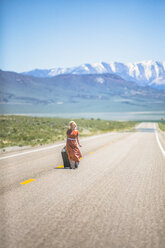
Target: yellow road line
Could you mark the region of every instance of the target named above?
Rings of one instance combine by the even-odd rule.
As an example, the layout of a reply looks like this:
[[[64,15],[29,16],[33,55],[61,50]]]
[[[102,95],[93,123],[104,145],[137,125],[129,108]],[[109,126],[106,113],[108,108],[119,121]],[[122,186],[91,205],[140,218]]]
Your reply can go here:
[[[23,185],[24,184],[30,183],[31,182],[36,180],[34,179],[31,179],[27,180],[23,182],[19,183]]]
[[[64,168],[64,165],[59,165],[61,166],[55,167],[58,168]]]
[[[90,152],[90,154],[93,154],[93,152]]]

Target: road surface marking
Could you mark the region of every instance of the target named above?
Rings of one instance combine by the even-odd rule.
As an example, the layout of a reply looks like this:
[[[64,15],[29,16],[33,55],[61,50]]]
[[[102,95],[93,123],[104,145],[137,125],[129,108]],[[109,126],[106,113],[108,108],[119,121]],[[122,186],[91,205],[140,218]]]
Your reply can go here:
[[[0,157],[0,160],[6,159],[8,158],[20,156],[22,155],[31,153],[41,151],[50,149],[61,146],[67,144],[65,143],[61,143],[59,144],[58,144],[46,147],[33,150],[29,151],[22,152],[17,154],[10,155],[2,157]],[[82,141],[84,140],[86,140],[84,141],[93,139],[100,137],[102,137],[106,135],[111,135],[115,134],[114,131],[113,133],[103,134],[87,138],[81,139]]]
[[[0,160],[3,159],[11,158],[12,157],[21,156],[22,155],[31,153],[41,151],[50,149],[56,147],[63,145],[65,144],[63,143],[61,144],[59,144],[47,147],[37,149],[29,151],[23,152],[18,154],[8,155],[10,156],[1,157]]]
[[[64,165],[59,165],[61,166],[55,167],[58,168],[64,168]]]
[[[93,152],[90,152],[90,154],[93,154]]]
[[[23,182],[19,183],[23,185],[29,183],[33,181],[35,181],[35,179],[31,179],[27,180]]]
[[[155,133],[157,142],[161,151],[165,158],[165,152],[160,142],[157,132],[156,124],[154,122],[155,126]]]

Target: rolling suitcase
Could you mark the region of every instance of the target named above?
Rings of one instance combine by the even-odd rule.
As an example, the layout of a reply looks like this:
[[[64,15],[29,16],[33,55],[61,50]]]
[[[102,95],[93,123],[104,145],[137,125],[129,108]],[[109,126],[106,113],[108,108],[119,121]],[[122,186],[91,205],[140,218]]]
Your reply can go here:
[[[71,168],[70,165],[70,164],[67,153],[66,148],[66,146],[64,146],[61,152],[63,160],[64,166],[64,168],[69,168],[67,167]]]

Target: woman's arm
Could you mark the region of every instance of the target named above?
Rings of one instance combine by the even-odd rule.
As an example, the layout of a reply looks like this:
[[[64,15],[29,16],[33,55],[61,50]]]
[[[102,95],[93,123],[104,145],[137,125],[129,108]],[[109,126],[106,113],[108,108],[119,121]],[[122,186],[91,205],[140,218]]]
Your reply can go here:
[[[81,145],[79,140],[79,136],[77,134],[77,142],[80,147],[82,147],[82,145]]]
[[[67,130],[66,135],[66,144],[67,144],[68,132]]]

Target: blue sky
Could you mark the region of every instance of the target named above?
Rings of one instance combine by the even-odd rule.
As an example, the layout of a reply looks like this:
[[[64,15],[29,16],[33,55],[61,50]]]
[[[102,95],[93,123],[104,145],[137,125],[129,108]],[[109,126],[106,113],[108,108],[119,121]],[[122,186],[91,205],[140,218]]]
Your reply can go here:
[[[27,71],[36,68],[47,69],[55,67],[67,67],[79,65],[85,63],[92,63],[104,61],[108,62],[112,61],[131,62],[146,60],[165,60],[165,34],[164,30],[165,24],[165,0],[159,0],[82,0],[1,0],[1,25],[1,43],[0,47],[1,57],[0,68],[3,70],[9,70],[18,72]]]

